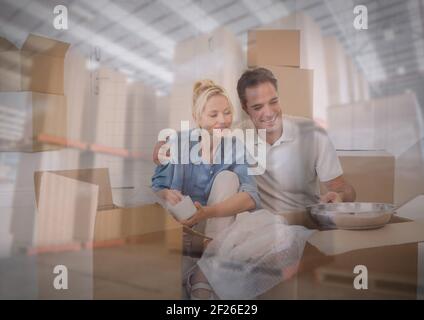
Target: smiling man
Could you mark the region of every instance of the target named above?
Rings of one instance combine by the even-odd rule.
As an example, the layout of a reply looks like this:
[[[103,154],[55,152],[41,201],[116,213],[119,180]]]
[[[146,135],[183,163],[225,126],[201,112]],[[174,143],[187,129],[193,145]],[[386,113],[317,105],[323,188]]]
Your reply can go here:
[[[258,143],[266,144],[266,170],[264,174],[255,176],[263,206],[274,212],[302,210],[307,206],[319,202],[349,202],[355,200],[355,192],[352,186],[344,179],[342,169],[335,150],[324,129],[318,126],[311,120],[304,118],[282,115],[284,102],[279,100],[277,80],[269,69],[257,68],[243,73],[237,84],[237,90],[243,110],[247,113],[256,129],[266,129],[266,137],[258,138]],[[320,197],[319,181],[324,183],[329,192]]]

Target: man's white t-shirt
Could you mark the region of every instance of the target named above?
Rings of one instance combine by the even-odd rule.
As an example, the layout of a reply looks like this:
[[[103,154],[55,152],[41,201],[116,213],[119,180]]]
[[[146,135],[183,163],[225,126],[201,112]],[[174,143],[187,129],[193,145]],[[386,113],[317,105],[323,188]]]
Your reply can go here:
[[[304,118],[287,116],[283,116],[283,134],[272,146],[260,139],[258,143],[266,143],[266,169],[264,174],[255,176],[263,207],[274,212],[302,210],[307,206],[319,202],[319,181],[325,182],[340,176],[343,172],[336,151],[325,130],[317,125],[311,120]]]

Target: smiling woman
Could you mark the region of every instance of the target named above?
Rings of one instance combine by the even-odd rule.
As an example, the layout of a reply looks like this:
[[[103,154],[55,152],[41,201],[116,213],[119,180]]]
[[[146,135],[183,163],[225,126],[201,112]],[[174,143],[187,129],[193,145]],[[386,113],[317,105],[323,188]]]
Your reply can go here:
[[[211,134],[213,129],[221,129],[230,128],[232,124],[234,109],[230,99],[224,89],[210,80],[197,81],[194,86],[193,93],[193,101],[192,112],[193,118],[200,128],[207,129]]]
[[[192,217],[181,222],[189,227],[195,225],[195,230],[204,232],[207,237],[214,238],[218,232],[224,229],[233,223],[236,214],[246,211],[260,208],[260,202],[255,182],[252,176],[248,176],[248,168],[246,162],[232,156],[232,161],[221,161],[228,151],[226,146],[230,146],[231,155],[241,154],[236,152],[236,141],[225,136],[225,131],[231,127],[233,116],[233,106],[225,90],[210,80],[197,81],[194,86],[192,111],[193,117],[199,129],[203,129],[203,135],[199,136],[200,141],[188,141],[181,140],[181,149],[186,149],[201,154],[199,161],[182,164],[175,164],[171,162],[166,165],[158,165],[152,178],[152,190],[164,201],[176,206],[185,196],[190,196],[195,202],[197,210]],[[198,268],[194,267],[186,276],[188,293],[192,298],[202,297],[202,291],[206,291],[207,296],[213,292],[206,279]],[[194,255],[192,246],[193,240],[191,235],[185,233],[184,250],[187,255]],[[231,139],[229,144],[223,142],[227,139]],[[180,136],[188,133],[181,132]],[[214,139],[213,143],[207,142]]]
[[[252,177],[248,175],[246,162],[236,158],[237,152],[232,152],[237,146],[236,141],[229,137],[231,143],[227,143],[225,133],[232,125],[233,106],[225,90],[210,80],[201,80],[194,85],[193,94],[192,114],[198,128],[189,131],[188,136],[193,137],[192,133],[200,130],[201,134],[197,134],[198,141],[181,139],[181,149],[188,149],[191,153],[195,152],[201,155],[199,161],[189,161],[187,166],[178,165],[174,163],[158,166],[152,180],[152,188],[163,200],[168,201],[175,205],[181,198],[178,193],[189,195],[201,205],[207,205],[208,197],[215,179],[218,174],[225,170],[236,173],[241,190],[235,195],[235,200],[242,199],[247,200],[243,204],[235,202],[229,207],[225,206],[219,210],[215,206],[203,208],[213,217],[231,216],[243,211],[253,209],[258,206],[259,202],[255,183]],[[233,156],[230,162],[221,160],[229,150]],[[178,136],[183,136],[188,133],[182,132]],[[194,158],[190,156],[190,160]]]

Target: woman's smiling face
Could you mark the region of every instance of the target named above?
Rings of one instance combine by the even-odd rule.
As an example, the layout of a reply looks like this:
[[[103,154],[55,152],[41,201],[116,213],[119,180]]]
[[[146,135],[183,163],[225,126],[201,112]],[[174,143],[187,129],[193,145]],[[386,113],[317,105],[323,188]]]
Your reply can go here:
[[[201,114],[199,119],[196,119],[197,123],[199,127],[206,130],[212,135],[214,129],[217,130],[229,129],[231,126],[233,118],[233,115],[231,107],[226,97],[218,94],[213,96],[209,98]]]

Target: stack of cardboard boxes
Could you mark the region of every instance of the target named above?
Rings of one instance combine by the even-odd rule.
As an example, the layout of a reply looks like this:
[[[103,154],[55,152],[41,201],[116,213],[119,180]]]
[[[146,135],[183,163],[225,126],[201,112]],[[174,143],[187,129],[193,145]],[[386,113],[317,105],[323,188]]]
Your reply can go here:
[[[76,48],[71,48],[66,56],[65,63],[65,91],[68,102],[68,146],[78,148],[87,148],[96,153],[94,157],[89,153],[82,154],[73,166],[67,168],[86,167],[108,167],[115,199],[119,202],[124,202],[135,193],[141,191],[136,189],[149,185],[151,175],[154,169],[153,164],[150,160],[154,144],[157,140],[157,134],[160,129],[168,127],[169,102],[157,103],[154,89],[138,81],[132,81],[122,72],[100,65],[96,68],[92,67],[87,68],[87,59]]]
[[[313,77],[314,79],[312,96],[313,104],[313,118],[320,123],[325,123],[326,119],[326,109],[328,105],[328,88],[331,84],[326,81],[325,58],[325,52],[323,44],[323,39],[320,27],[311,17],[301,12],[296,12],[273,22],[269,26],[269,28],[288,29],[292,29],[299,30],[301,35],[300,40],[300,66],[301,68],[313,70]]]
[[[313,70],[300,69],[300,31],[296,30],[254,30],[249,32],[248,37],[248,57],[247,61],[250,68],[257,67],[264,67],[272,71],[278,81],[278,90],[283,113],[289,115],[305,117],[313,119]]]
[[[219,28],[209,34],[204,34],[177,44],[174,57],[174,81],[171,92],[170,99],[170,108],[169,123],[170,127],[179,130],[181,126],[179,122],[183,120],[192,122],[192,108],[193,86],[196,81],[204,79],[209,79],[224,87],[235,107],[235,115],[233,120],[236,121],[240,119],[240,109],[238,106],[238,98],[236,90],[236,85],[237,81],[245,67],[245,63],[241,46],[238,40],[233,33],[223,28]]]
[[[20,50],[6,38],[0,38],[0,152],[32,152],[57,149],[58,145],[48,144],[38,140],[40,135],[47,134],[54,137],[65,138],[67,133],[67,126],[66,119],[67,115],[66,98],[64,94],[64,59],[70,44],[39,36],[29,35]],[[33,213],[33,194],[26,185],[22,186],[17,182],[13,185],[8,182],[2,185],[1,192],[2,223],[0,229],[0,256],[7,256],[11,254],[13,245],[18,241],[20,236],[24,237],[28,236],[28,230],[16,229],[19,224],[28,225],[26,217]],[[30,166],[26,163],[21,166],[22,170],[16,169],[16,181],[28,172],[34,161],[30,161]],[[31,155],[12,155],[11,159],[18,157],[21,161],[25,158],[25,163]]]
[[[50,136],[62,138],[66,137],[66,100],[64,93],[63,73],[64,69],[64,58],[70,44],[39,36],[29,35],[21,50],[4,38],[0,39],[0,147],[0,151],[22,151],[31,152],[55,149],[57,146],[48,144],[38,141],[39,136],[45,134]]]
[[[273,22],[260,29],[276,30],[299,30],[300,34],[300,43],[299,64],[300,68],[313,70],[313,77],[314,79],[312,97],[313,103],[313,117],[316,121],[325,125],[327,121],[327,107],[333,105],[363,100],[369,98],[369,90],[368,85],[362,73],[356,66],[353,61],[346,53],[339,41],[334,37],[323,37],[320,26],[309,16],[301,12],[296,12]],[[275,42],[272,46],[268,43],[267,55],[271,54],[283,56],[285,51],[290,50],[289,42],[282,42],[275,38]]]
[[[140,177],[143,177],[143,183],[147,183],[146,175],[138,175],[139,170],[150,171],[151,175],[153,170],[150,160],[154,145],[157,141],[158,124],[156,118],[156,99],[154,89],[140,82],[128,82],[127,77],[119,71],[104,67],[100,67],[95,73],[97,90],[93,96],[94,103],[92,107],[95,111],[93,119],[96,123],[93,134],[91,147],[93,151],[100,150],[111,150],[110,154],[97,153],[95,157],[95,167],[109,167],[112,186],[118,188],[136,186]],[[136,161],[129,156],[136,153],[140,155],[144,161]],[[114,151],[122,152],[122,154],[113,154]]]

